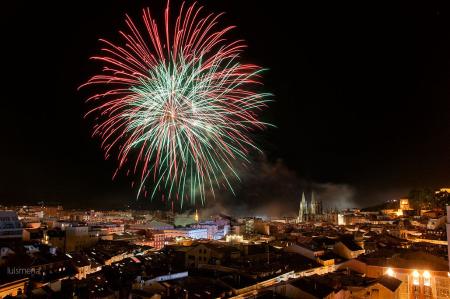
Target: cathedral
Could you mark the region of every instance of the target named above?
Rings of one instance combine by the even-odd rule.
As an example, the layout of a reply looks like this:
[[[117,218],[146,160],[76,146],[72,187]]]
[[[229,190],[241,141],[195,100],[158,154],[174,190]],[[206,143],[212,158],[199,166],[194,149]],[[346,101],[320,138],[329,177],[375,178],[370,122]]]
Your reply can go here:
[[[304,192],[303,192],[299,207],[299,210],[297,218],[297,223],[299,223],[307,221],[317,220],[319,217],[318,216],[323,214],[322,207],[322,201],[317,201],[314,195],[314,192],[311,193],[311,197],[309,205],[307,201],[306,200]]]

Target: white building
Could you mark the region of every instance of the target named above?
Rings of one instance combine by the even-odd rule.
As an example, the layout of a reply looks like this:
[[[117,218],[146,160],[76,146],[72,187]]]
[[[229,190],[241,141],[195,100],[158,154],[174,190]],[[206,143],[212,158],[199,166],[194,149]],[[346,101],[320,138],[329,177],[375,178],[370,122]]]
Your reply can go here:
[[[165,233],[166,238],[174,238],[179,237],[195,239],[207,239],[208,237],[208,230],[205,228],[178,228],[176,229],[164,230],[164,235]]]

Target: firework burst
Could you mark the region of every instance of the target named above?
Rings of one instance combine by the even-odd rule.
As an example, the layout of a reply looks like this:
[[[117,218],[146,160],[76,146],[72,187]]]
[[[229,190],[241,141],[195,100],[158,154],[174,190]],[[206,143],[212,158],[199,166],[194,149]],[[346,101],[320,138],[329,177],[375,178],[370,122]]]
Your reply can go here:
[[[165,8],[164,25],[160,28],[148,9],[143,10],[141,28],[134,23],[130,17],[126,17],[126,30],[120,32],[121,42],[117,44],[103,39],[102,55],[91,57],[103,64],[102,72],[94,76],[83,85],[97,85],[102,91],[88,98],[94,107],[86,114],[95,116],[96,121],[92,135],[100,137],[106,158],[113,156],[119,161],[115,175],[121,170],[138,178],[138,194],[150,194],[152,198],[160,192],[170,199],[184,200],[189,199],[194,202],[198,197],[204,203],[206,192],[213,194],[215,189],[224,187],[233,191],[230,181],[231,177],[239,178],[233,166],[236,161],[248,162],[247,157],[250,150],[257,149],[251,138],[252,131],[265,128],[266,124],[258,120],[257,114],[266,104],[269,94],[256,92],[262,70],[258,65],[240,63],[240,55],[245,46],[242,40],[228,42],[226,35],[233,27],[218,28],[220,15],[210,14],[202,16],[203,9],[194,4],[186,8],[183,3],[176,18],[171,23],[169,5]]]

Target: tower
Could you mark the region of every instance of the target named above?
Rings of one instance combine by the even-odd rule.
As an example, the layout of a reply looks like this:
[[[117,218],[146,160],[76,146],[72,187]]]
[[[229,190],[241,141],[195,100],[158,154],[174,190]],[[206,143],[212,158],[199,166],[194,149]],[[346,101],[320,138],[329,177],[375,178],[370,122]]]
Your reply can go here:
[[[310,212],[311,215],[315,215],[317,211],[317,202],[314,195],[314,192],[312,192],[311,195]]]
[[[323,215],[323,203],[321,199],[319,202],[318,200],[318,207],[317,212],[318,210],[318,214]]]
[[[197,209],[196,209],[194,217],[194,220],[197,224],[199,221],[199,217]]]
[[[302,193],[302,200],[300,201],[298,217],[297,218],[297,223],[299,223],[305,221],[305,215],[307,211],[306,199],[304,193]]]

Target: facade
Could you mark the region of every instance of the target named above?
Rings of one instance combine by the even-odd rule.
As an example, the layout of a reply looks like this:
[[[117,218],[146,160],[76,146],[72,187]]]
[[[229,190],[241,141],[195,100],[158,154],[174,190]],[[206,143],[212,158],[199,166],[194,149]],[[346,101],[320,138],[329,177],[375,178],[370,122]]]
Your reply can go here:
[[[340,256],[345,258],[348,259],[353,259],[359,256],[360,255],[365,253],[365,250],[350,240],[341,240],[336,243],[334,247],[334,252]]]
[[[65,225],[61,227],[65,229],[59,229],[49,230],[45,232],[44,239],[44,243],[60,248],[63,252],[71,252],[80,250],[88,247],[94,245],[98,240],[98,236],[89,234],[89,226],[76,225],[72,226]]]
[[[240,235],[231,234],[226,236],[226,242],[235,243],[241,243],[245,240],[244,239],[242,235]]]
[[[175,238],[179,237],[195,239],[207,239],[208,235],[208,230],[205,228],[182,228],[178,229],[164,230],[164,235],[165,233],[166,238]]]
[[[427,225],[427,229],[431,230],[435,230],[441,228],[441,227],[445,227],[445,225],[447,218],[446,216],[441,216],[443,217],[434,218],[430,218],[428,221]]]
[[[129,226],[129,229],[132,230],[169,230],[174,228],[175,227],[171,224],[155,220],[153,220],[149,222],[144,224],[133,224]]]
[[[150,238],[153,243],[151,246],[158,250],[164,247],[165,243],[165,235],[163,231],[158,231],[154,230],[156,231],[149,231],[148,234]]]
[[[185,259],[186,267],[191,268],[197,268],[201,265],[211,264],[214,265],[222,265],[225,261],[240,258],[240,251],[233,247],[229,246],[205,244],[199,244],[190,248],[186,252]]]
[[[429,254],[416,252],[402,255],[398,255],[388,258],[366,258],[349,260],[344,266],[371,277],[376,278],[385,275],[391,276],[402,281],[399,293],[399,299],[445,299],[450,298],[450,279],[447,269],[443,265],[446,261],[441,260]]]
[[[22,226],[19,220],[16,212],[12,211],[0,211],[0,240],[11,239],[22,239]]]
[[[202,223],[191,226],[195,228],[200,228],[207,229],[207,238],[211,240],[214,239],[215,234],[219,231],[218,225],[217,225],[212,222],[211,223],[207,222],[208,223]]]
[[[18,295],[24,294],[25,289],[28,282],[28,278],[22,278],[4,283],[0,283],[0,298],[4,298],[8,296],[14,297]]]
[[[351,277],[345,274],[340,274],[336,275],[332,274],[326,274],[321,277],[317,275],[310,277],[304,277],[292,282],[286,286],[285,292],[278,292],[283,295],[289,298],[328,299],[382,299],[395,299],[399,298],[399,285],[402,283],[397,279],[390,277],[384,276],[377,279],[370,279],[356,275]]]
[[[400,207],[398,207],[402,210],[410,210],[409,199],[407,198],[404,198],[400,199]]]
[[[247,219],[245,222],[245,234],[250,235],[254,234],[254,227],[255,219],[251,218],[252,219]],[[240,233],[238,232],[237,232],[238,234]]]
[[[162,249],[165,245],[166,237],[165,233],[163,231],[151,230],[147,230],[145,233],[146,239],[139,241],[132,242],[135,243],[133,244],[150,246],[157,250],[158,250]]]
[[[90,231],[94,231],[100,235],[101,236],[113,234],[119,234],[124,232],[124,224],[110,223],[95,223],[91,225],[89,225],[89,229]]]
[[[315,260],[319,257],[323,255],[324,255],[325,252],[323,248],[314,248],[311,246],[307,246],[300,244],[293,244],[287,247],[286,246],[286,251],[289,252],[297,253],[310,259]]]
[[[254,233],[256,234],[267,235],[267,236],[271,235],[270,224],[271,223],[260,220],[255,220],[254,225]]]
[[[300,202],[299,211],[298,215],[297,220],[298,223],[302,222],[306,220],[304,215],[307,213],[307,205],[304,193],[302,193],[302,198]]]
[[[446,226],[447,238],[448,254],[449,264],[449,274],[450,272],[450,205],[449,205],[446,207],[447,211],[447,222]]]
[[[40,242],[43,241],[44,237],[44,231],[41,229],[23,229],[23,240],[26,241],[36,241]]]
[[[312,192],[311,197],[310,209],[310,213],[311,215],[315,215],[317,211],[317,202],[314,195],[314,192]]]
[[[317,200],[315,197],[314,192],[311,193],[311,199],[309,204],[309,206],[307,201],[306,200],[304,192],[302,194],[302,198],[300,202],[298,215],[296,219],[297,224],[306,221],[315,220],[319,217],[316,215],[321,215],[323,214],[322,207],[322,202]]]
[[[66,251],[68,252],[77,251],[86,248],[95,244],[99,239],[95,236],[89,236],[89,226],[72,226],[65,229],[66,235]]]

